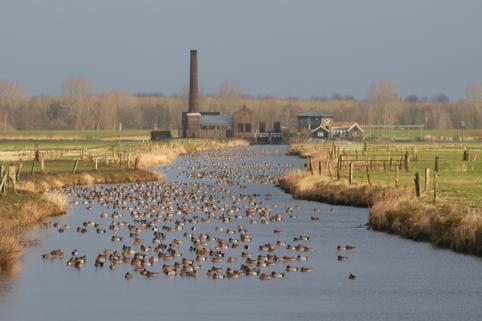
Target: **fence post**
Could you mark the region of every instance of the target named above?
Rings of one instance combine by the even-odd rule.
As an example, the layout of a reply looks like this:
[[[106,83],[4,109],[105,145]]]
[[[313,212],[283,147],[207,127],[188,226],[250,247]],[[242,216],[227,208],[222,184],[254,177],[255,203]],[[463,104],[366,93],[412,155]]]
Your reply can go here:
[[[434,179],[433,183],[434,193],[434,200],[433,198],[434,202],[435,202],[437,198],[437,182],[438,174],[436,173],[434,173]]]
[[[397,187],[399,187],[400,175],[399,176],[400,171],[399,167],[396,167],[395,185],[395,187],[399,188]]]
[[[322,176],[322,168],[321,161],[319,161],[318,164],[318,172],[319,176]]]
[[[349,167],[349,184],[351,185],[353,182],[353,162],[350,162]]]
[[[415,187],[416,197],[419,198],[421,197],[421,191],[420,178],[419,173],[415,173],[415,180],[414,178]]]
[[[468,147],[464,147],[463,152],[463,161],[469,161],[469,152],[467,148]]]
[[[19,165],[16,176],[16,177],[17,182],[20,178],[21,171],[23,167],[23,162],[21,159]]]
[[[139,157],[136,157],[134,165],[134,169],[136,169],[137,171],[139,162]]]
[[[435,156],[435,164],[434,168],[435,172],[438,172],[439,170],[439,156]]]
[[[404,163],[405,171],[408,171],[409,169],[409,153],[407,150],[404,156]]]
[[[45,172],[45,164],[44,159],[42,156],[40,159],[41,170],[44,174]]]
[[[79,161],[80,160],[75,160],[74,165],[72,170],[72,174],[75,174],[76,172]]]
[[[94,166],[96,171],[98,170],[98,158],[95,158],[94,162]]]
[[[371,175],[369,169],[369,168],[367,165],[366,168],[367,181],[370,186],[372,185],[371,179]]]
[[[425,174],[424,189],[425,193],[428,189],[429,181],[430,170],[429,168],[425,168]]]
[[[33,161],[32,160],[31,175],[33,175],[34,174],[34,170],[36,162],[36,161],[35,157]]]
[[[3,164],[0,164],[0,182],[3,178],[5,169]]]

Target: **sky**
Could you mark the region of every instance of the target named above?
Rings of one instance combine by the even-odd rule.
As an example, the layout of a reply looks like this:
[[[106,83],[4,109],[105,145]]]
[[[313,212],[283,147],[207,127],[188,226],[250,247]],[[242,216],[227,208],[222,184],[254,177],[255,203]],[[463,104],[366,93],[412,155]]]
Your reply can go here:
[[[371,82],[386,79],[397,80],[402,97],[411,94],[430,97],[441,92],[453,99],[463,98],[465,86],[474,81],[482,81],[482,0],[472,0],[225,0],[0,0],[0,79],[16,81],[26,87],[32,95],[55,95],[60,93],[61,83],[70,76],[79,74],[95,80],[97,90],[112,89],[126,90],[133,93],[160,92],[168,95],[181,92],[188,82],[189,49],[198,49],[200,86],[206,94],[215,93],[221,81],[229,80],[239,85],[246,94],[309,98],[313,96],[329,96],[335,93],[349,94],[361,99],[365,98]]]

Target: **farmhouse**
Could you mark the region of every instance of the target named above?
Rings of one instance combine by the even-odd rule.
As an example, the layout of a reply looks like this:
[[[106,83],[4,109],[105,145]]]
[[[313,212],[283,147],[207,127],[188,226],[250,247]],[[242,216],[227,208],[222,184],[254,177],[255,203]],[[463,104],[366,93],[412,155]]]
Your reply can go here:
[[[329,124],[325,125],[322,124],[316,128],[311,131],[311,136],[316,138],[331,139],[352,139],[354,140],[359,139],[363,139],[364,131],[356,122],[330,122]]]
[[[298,131],[301,132],[304,130],[312,130],[319,127],[321,123],[323,125],[328,125],[332,121],[334,117],[320,111],[310,111],[312,112],[307,112],[297,116],[298,122]]]

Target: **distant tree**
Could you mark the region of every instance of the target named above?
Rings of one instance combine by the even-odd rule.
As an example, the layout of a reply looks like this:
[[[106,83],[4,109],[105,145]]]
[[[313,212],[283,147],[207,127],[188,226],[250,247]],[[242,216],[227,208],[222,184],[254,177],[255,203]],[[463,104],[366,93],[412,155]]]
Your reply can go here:
[[[231,81],[227,80],[225,80],[219,85],[218,90],[218,96],[223,97],[229,97],[238,98],[242,96],[242,88],[237,84]]]
[[[379,92],[379,99],[387,101],[392,101],[399,100],[399,91],[398,84],[393,80],[392,80],[386,79],[388,80],[384,80],[380,81]]]
[[[311,98],[311,100],[318,101],[324,101],[328,100],[328,97],[324,96],[313,95]]]
[[[466,87],[465,92],[465,98],[468,100],[477,101],[481,101],[482,99],[482,85],[479,81],[475,81]]]
[[[446,103],[450,101],[449,97],[443,93],[441,94],[434,95],[432,100],[435,102],[442,103]]]
[[[95,95],[95,85],[94,81],[84,76],[80,75],[75,75],[68,78],[62,83],[61,88],[62,95],[67,96],[75,96],[80,97],[91,96]]]
[[[369,88],[367,100],[372,101],[378,100],[380,95],[379,92],[377,85],[378,84],[374,81],[372,81]]]
[[[8,98],[25,98],[29,97],[28,90],[27,92],[26,88],[19,84],[13,81],[5,80],[0,80],[0,99],[1,97]]]
[[[405,102],[414,103],[420,101],[420,99],[417,95],[413,94],[409,95],[404,99]]]

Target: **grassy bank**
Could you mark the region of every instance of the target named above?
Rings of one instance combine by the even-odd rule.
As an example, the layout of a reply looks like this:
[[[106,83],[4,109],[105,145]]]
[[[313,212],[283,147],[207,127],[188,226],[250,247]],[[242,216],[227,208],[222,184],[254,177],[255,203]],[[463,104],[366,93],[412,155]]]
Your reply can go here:
[[[17,258],[22,254],[23,247],[23,243],[20,238],[25,228],[39,222],[47,217],[60,215],[64,213],[64,208],[67,202],[66,196],[62,194],[52,194],[44,195],[27,191],[19,191],[17,194],[12,192],[4,196],[0,197],[0,274],[5,274],[10,272],[14,269]]]
[[[17,183],[18,193],[9,190],[6,195],[0,195],[0,273],[8,272],[15,264],[17,258],[21,255],[23,246],[20,238],[25,228],[40,221],[45,218],[62,214],[67,201],[66,196],[57,193],[42,194],[47,191],[68,186],[113,183],[121,183],[158,180],[163,176],[159,173],[155,173],[147,170],[153,166],[169,164],[179,156],[198,151],[232,147],[247,146],[248,142],[240,140],[176,140],[146,145],[130,144],[123,144],[113,157],[104,159],[97,162],[97,170],[95,170],[95,158],[85,153],[85,160],[79,161],[75,174],[71,172],[78,155],[64,154],[60,157],[44,153],[44,171],[40,170],[40,165],[36,164],[33,172],[24,168]],[[138,159],[137,168],[133,169],[135,163],[125,159],[126,154],[132,155],[132,159]],[[21,161],[13,159],[3,165],[18,165]],[[11,157],[8,151],[0,149],[0,160],[3,152],[8,154],[2,157]],[[31,155],[20,150],[18,155]],[[98,142],[87,142],[87,146],[91,146]],[[27,163],[23,158],[23,164],[31,164],[32,160]],[[79,148],[79,142],[75,142],[75,148]],[[50,146],[55,143],[47,142]],[[66,148],[72,147],[67,144]]]
[[[369,224],[373,229],[397,234],[410,239],[430,241],[436,246],[445,247],[460,252],[482,256],[482,212],[479,201],[481,190],[480,162],[476,154],[477,146],[471,145],[472,156],[469,161],[462,162],[461,157],[460,146],[448,145],[417,145],[416,155],[410,152],[410,164],[408,169],[398,169],[399,179],[395,187],[396,168],[389,169],[388,162],[384,165],[380,162],[372,167],[367,162],[358,168],[354,166],[352,184],[349,184],[349,172],[343,163],[330,161],[328,154],[334,154],[320,148],[310,151],[305,146],[304,150],[292,150],[293,153],[314,157],[314,163],[322,165],[321,177],[316,166],[314,172],[300,170],[285,173],[280,180],[280,186],[297,198],[345,205],[369,207]],[[345,155],[342,148],[335,159],[338,160],[340,155],[348,159],[353,151],[358,149],[359,157],[358,161],[365,157],[375,163],[377,158],[387,159],[386,146],[370,144],[362,153],[363,144],[349,144],[344,146]],[[437,175],[437,184],[438,198],[434,200],[434,185],[430,183],[424,189],[423,178],[424,169],[429,168],[433,174],[433,158],[435,154],[441,158]],[[422,180],[422,194],[419,199],[415,195],[413,178],[415,172],[420,173]],[[396,145],[388,148],[392,155],[400,155],[400,151],[411,151],[408,145]],[[433,182],[434,176],[430,175],[428,182]],[[339,166],[340,179],[336,178]]]

